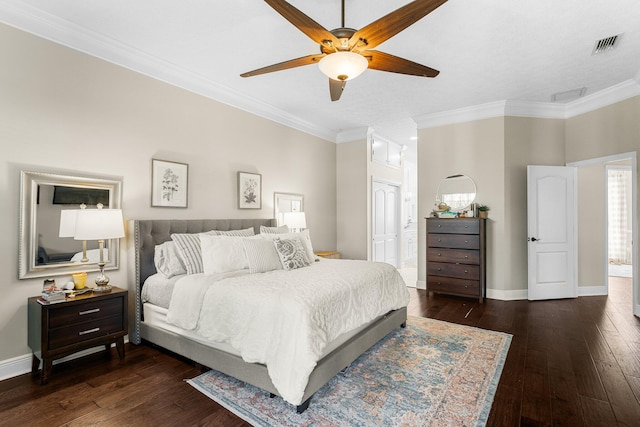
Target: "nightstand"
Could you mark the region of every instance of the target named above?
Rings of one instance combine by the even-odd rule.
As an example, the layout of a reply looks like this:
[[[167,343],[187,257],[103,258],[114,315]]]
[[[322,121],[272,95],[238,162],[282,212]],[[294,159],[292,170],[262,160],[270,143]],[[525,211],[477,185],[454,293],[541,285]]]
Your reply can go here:
[[[115,343],[120,359],[124,358],[124,336],[128,333],[127,299],[128,295],[126,290],[115,287],[108,293],[87,293],[61,303],[41,304],[38,297],[28,298],[28,344],[33,353],[32,364],[32,373],[37,372],[41,358],[42,363],[41,384],[47,383],[52,367],[53,360],[61,358],[85,349],[102,345],[109,351],[112,343]]]
[[[341,257],[341,253],[337,251],[323,251],[319,252],[314,253],[320,257],[324,258],[333,259],[340,259]]]

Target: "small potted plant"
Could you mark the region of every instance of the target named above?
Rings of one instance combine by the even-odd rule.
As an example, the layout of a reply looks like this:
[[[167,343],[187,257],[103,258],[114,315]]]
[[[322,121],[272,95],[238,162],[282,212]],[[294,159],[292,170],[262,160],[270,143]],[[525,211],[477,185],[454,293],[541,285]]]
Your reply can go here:
[[[490,210],[489,206],[482,204],[478,204],[476,209],[479,213],[479,217],[482,218],[487,218],[488,216],[488,211]]]

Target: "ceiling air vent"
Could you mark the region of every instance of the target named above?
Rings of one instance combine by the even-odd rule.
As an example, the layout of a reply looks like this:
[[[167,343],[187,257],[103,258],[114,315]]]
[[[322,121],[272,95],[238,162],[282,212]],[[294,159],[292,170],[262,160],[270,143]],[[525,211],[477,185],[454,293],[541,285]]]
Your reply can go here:
[[[622,34],[611,36],[597,41],[592,54],[594,55],[608,51],[613,49],[616,47],[621,35]]]
[[[563,103],[572,101],[576,99],[584,96],[587,90],[586,86],[581,88],[579,88],[563,92],[553,94],[551,98],[552,102],[556,102]]]

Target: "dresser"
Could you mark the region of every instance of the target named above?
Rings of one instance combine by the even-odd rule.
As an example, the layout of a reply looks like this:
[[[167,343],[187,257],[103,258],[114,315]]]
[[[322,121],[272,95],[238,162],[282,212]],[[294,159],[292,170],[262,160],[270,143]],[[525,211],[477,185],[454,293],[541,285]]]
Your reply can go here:
[[[124,358],[124,337],[127,333],[127,291],[113,286],[112,291],[105,293],[87,293],[59,303],[49,304],[45,303],[38,297],[28,298],[28,344],[33,353],[32,372],[36,373],[42,359],[41,383],[46,384],[49,378],[53,360],[58,359],[88,348],[104,345],[108,351],[115,342],[120,358]]]
[[[486,219],[480,218],[427,218],[427,291],[431,292],[444,293],[478,298],[481,304],[486,294]]]

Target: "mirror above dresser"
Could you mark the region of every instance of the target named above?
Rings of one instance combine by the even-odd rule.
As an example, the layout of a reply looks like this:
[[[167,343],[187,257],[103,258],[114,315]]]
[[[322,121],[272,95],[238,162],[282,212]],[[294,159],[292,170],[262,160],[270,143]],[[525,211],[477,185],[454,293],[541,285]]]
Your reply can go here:
[[[476,183],[469,177],[462,174],[455,174],[445,178],[439,183],[437,194],[436,205],[443,204],[447,206],[449,211],[458,212],[468,210],[475,199],[476,195]]]

